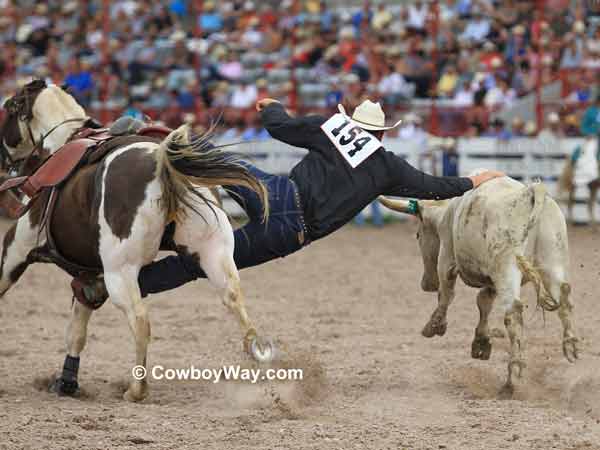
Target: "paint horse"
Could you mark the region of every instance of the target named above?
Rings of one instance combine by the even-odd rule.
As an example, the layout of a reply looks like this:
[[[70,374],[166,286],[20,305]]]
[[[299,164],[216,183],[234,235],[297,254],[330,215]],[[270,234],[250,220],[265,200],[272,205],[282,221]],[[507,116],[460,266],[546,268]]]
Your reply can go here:
[[[43,190],[29,201],[26,211],[5,235],[0,272],[0,296],[4,294],[33,262],[66,262],[62,266],[75,277],[83,273],[72,268],[88,268],[99,281],[103,276],[110,299],[125,315],[135,340],[135,364],[146,368],[150,326],[146,304],[142,300],[137,279],[140,268],[155,259],[168,224],[171,231],[172,249],[197,259],[211,282],[220,292],[223,301],[237,316],[243,328],[245,348],[258,360],[270,356],[272,348],[261,347],[258,335],[246,312],[237,269],[233,259],[234,241],[232,227],[225,213],[218,207],[210,188],[220,185],[242,185],[254,190],[263,202],[266,217],[268,208],[266,190],[236,159],[209,144],[207,135],[191,139],[186,126],[171,132],[161,141],[148,138],[115,149],[102,159],[79,168],[57,188]],[[62,88],[36,80],[27,85],[5,103],[7,116],[0,132],[3,161],[14,171],[26,166],[36,157],[42,161],[46,153],[51,156],[38,171],[61,154],[67,142],[74,142],[90,121],[82,107]],[[62,374],[53,387],[59,394],[74,395],[78,389],[79,356],[86,343],[87,327],[93,309],[74,300],[67,335],[67,353]],[[148,390],[147,378],[143,377],[131,381],[123,397],[129,401],[140,401],[146,397]]]

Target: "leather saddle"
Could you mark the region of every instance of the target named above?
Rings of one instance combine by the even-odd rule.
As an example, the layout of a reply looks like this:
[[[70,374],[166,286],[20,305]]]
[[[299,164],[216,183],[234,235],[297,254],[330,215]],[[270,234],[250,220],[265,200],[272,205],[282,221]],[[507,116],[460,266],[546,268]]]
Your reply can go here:
[[[10,189],[16,188],[30,198],[34,198],[44,189],[58,186],[67,180],[78,168],[88,164],[93,164],[99,162],[111,152],[118,148],[132,143],[153,141],[164,139],[172,130],[166,127],[154,125],[148,126],[142,123],[142,126],[130,130],[125,127],[129,132],[133,131],[133,134],[119,133],[112,134],[111,129],[103,128],[99,129],[85,128],[79,131],[64,145],[51,156],[31,175],[9,179],[0,185],[0,192]],[[27,207],[23,207],[21,214],[26,211]]]

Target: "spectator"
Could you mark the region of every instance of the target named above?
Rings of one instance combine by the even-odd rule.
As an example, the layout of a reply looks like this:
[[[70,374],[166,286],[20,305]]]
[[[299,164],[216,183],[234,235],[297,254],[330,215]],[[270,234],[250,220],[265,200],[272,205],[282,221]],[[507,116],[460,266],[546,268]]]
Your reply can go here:
[[[76,59],[71,63],[71,67],[64,81],[64,82],[69,88],[72,94],[82,106],[86,107],[90,105],[94,86],[93,76],[88,63],[80,59]]]
[[[199,26],[203,33],[208,34],[220,31],[223,27],[223,20],[221,15],[216,9],[214,1],[205,1],[203,7],[203,12],[199,18]]]
[[[378,7],[377,12],[374,14],[371,22],[374,29],[380,31],[384,29],[389,26],[392,21],[393,17],[387,8],[387,6],[385,3],[381,3]]]
[[[591,89],[587,82],[583,78],[578,78],[575,82],[575,89],[567,96],[566,101],[570,103],[586,103],[592,98],[592,94]]]
[[[141,120],[145,120],[145,116],[142,110],[141,105],[139,101],[130,99],[124,112],[123,111],[123,116],[131,117],[135,119]]]
[[[408,6],[407,15],[407,19],[406,21],[408,29],[414,31],[418,33],[423,33],[425,29],[425,25],[429,9],[428,5],[420,0],[418,0],[412,4]]]
[[[422,121],[421,117],[414,113],[409,113],[404,116],[402,124],[399,130],[398,137],[402,139],[414,141],[420,148],[424,149],[427,147],[428,135],[426,131],[422,127]]]
[[[437,92],[440,97],[452,97],[457,89],[458,79],[458,74],[455,65],[451,64],[447,64],[446,68],[444,73],[438,82],[437,87]]]
[[[429,90],[432,76],[433,66],[432,61],[426,58],[422,43],[421,41],[416,41],[409,50],[408,54],[403,59],[401,63],[402,68],[401,73],[408,82],[415,84],[416,88],[415,94],[418,97],[424,98],[429,96]]]
[[[503,107],[510,107],[513,103],[516,97],[514,89],[510,88],[508,82],[503,78],[498,76],[496,79],[496,86],[486,92],[484,100],[485,105],[496,110]]]
[[[265,140],[270,138],[270,136],[266,130],[265,130],[259,117],[256,117],[253,121],[251,125],[243,132],[242,137],[242,141],[256,141]]]
[[[459,176],[459,157],[456,146],[456,140],[450,137],[443,139],[442,148],[442,158],[443,176]]]
[[[518,24],[513,27],[509,38],[505,48],[505,57],[508,63],[514,64],[518,64],[526,59],[528,49],[525,37],[525,33],[526,31],[524,25]]]
[[[512,136],[510,132],[505,128],[505,123],[501,118],[496,118],[491,122],[488,130],[481,135],[484,137],[491,137],[496,138],[502,140],[509,140]]]
[[[512,82],[512,87],[518,96],[522,96],[532,92],[535,88],[537,80],[536,79],[536,75],[530,68],[528,61],[522,61],[517,69],[514,74]]]
[[[583,43],[579,40],[575,39],[572,35],[566,38],[566,44],[562,56],[561,60],[560,67],[564,69],[571,69],[576,68],[581,66],[583,62]]]
[[[371,212],[371,221],[374,226],[378,227],[382,227],[384,224],[383,213],[382,215],[381,207],[379,201],[375,201],[370,204]],[[365,226],[366,222],[364,211],[360,211],[354,219],[354,224],[360,227]]]
[[[598,136],[600,133],[600,94],[595,99],[593,103],[587,108],[582,118],[581,125],[581,133],[585,136]]]
[[[521,117],[517,116],[516,116],[512,119],[511,124],[511,136],[514,137],[523,137],[527,135],[525,131],[525,123]]]
[[[537,127],[534,121],[527,121],[524,128],[525,136],[533,138],[536,135],[537,131]]]
[[[461,35],[461,39],[470,40],[477,42],[483,41],[485,37],[489,34],[490,30],[490,24],[489,19],[479,12],[474,14],[471,20],[469,20],[465,29]]]
[[[231,106],[235,108],[243,109],[247,109],[252,107],[255,103],[258,97],[258,92],[256,86],[247,79],[240,84],[234,87],[231,99]]]
[[[220,64],[218,68],[219,74],[224,78],[231,81],[239,80],[243,75],[243,68],[241,63],[238,57],[232,52],[228,52],[224,50],[221,57],[226,60]]]
[[[410,98],[411,94],[411,86],[406,81],[402,75],[398,72],[393,64],[389,63],[389,64],[384,65],[384,74],[378,84],[377,88],[382,97],[385,104],[392,105],[396,105]]]
[[[569,114],[565,116],[564,123],[564,130],[565,136],[570,137],[580,136],[581,131],[580,130],[581,128],[576,114]]]
[[[235,143],[239,142],[243,140],[243,136],[246,126],[245,121],[240,116],[235,122],[233,127],[228,128],[220,137],[220,143],[223,144]]]
[[[550,112],[546,118],[546,127],[541,130],[537,137],[544,150],[548,151],[552,151],[560,146],[559,140],[565,136],[561,126],[560,117],[556,112]]]

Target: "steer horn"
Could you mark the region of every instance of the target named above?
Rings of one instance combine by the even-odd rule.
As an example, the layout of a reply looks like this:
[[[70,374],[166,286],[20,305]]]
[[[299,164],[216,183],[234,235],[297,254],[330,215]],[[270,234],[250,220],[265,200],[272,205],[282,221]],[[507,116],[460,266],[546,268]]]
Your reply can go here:
[[[419,210],[418,202],[414,200],[408,200],[410,201],[402,200],[393,200],[383,196],[379,196],[379,200],[382,204],[388,208],[396,211],[413,215],[417,215]]]

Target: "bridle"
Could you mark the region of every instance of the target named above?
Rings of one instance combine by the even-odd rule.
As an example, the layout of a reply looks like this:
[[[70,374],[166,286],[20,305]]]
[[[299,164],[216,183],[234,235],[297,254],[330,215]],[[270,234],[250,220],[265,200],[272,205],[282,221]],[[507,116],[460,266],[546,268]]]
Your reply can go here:
[[[8,162],[7,167],[9,173],[13,172],[19,175],[24,175],[22,172],[24,168],[28,167],[34,157],[38,157],[42,163],[49,155],[43,155],[44,145],[44,140],[60,127],[66,124],[74,122],[80,122],[84,124],[90,119],[86,117],[84,118],[72,118],[64,120],[53,127],[47,132],[41,136],[38,142],[35,141],[29,122],[29,120],[23,120],[25,121],[30,139],[34,146],[30,152],[26,156],[17,159],[13,158],[3,142],[0,146],[0,155]],[[77,127],[69,137],[67,141],[71,140],[72,138],[82,127]]]
[[[33,105],[40,92],[48,86],[43,80],[34,80],[25,86],[14,96],[5,102],[4,107],[9,115],[4,124],[0,145],[0,157],[6,170],[10,173],[17,175],[23,175],[23,170],[30,165],[33,159],[37,157],[41,161],[45,160],[48,155],[43,155],[44,146],[44,142],[52,133],[65,124],[75,122],[81,122],[83,126],[77,128],[70,136],[69,141],[85,124],[92,119],[87,117],[83,118],[73,118],[67,119],[54,126],[47,132],[41,136],[39,141],[36,142],[29,122],[33,119]],[[29,137],[33,146],[32,150],[24,157],[16,159],[11,155],[5,140],[6,127],[10,124],[19,127],[18,121],[23,122],[26,126]],[[8,123],[10,117],[18,119],[13,123]]]

